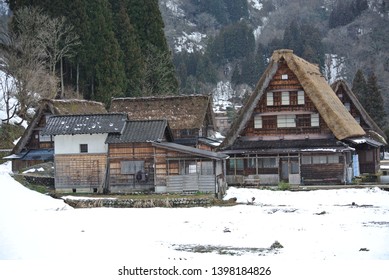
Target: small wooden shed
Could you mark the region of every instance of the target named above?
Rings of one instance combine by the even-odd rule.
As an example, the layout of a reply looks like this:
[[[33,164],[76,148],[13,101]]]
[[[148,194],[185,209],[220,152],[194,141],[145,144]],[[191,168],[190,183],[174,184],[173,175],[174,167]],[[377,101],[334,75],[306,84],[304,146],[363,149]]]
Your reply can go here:
[[[108,151],[108,170],[104,188],[108,192],[121,193],[144,192],[173,192],[178,193],[189,192],[222,193],[225,189],[224,176],[225,172],[224,165],[228,156],[223,154],[199,149],[178,144],[172,142],[174,139],[167,120],[143,120],[133,121],[126,121],[125,128],[121,134],[111,134],[107,137]]]

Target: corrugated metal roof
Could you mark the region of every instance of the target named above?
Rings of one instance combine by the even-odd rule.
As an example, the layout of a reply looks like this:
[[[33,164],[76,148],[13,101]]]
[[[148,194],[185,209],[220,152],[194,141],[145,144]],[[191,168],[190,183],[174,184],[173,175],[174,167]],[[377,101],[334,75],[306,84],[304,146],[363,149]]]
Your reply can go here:
[[[41,133],[44,135],[63,135],[86,134],[113,133],[121,133],[122,130],[127,119],[127,114],[91,114],[89,115],[77,115],[55,116],[49,118],[46,126]]]
[[[163,141],[166,137],[168,140],[172,140],[172,136],[169,128],[167,120],[147,120],[145,121],[127,121],[124,128],[122,134],[113,135],[113,134],[108,135],[106,143],[110,144],[117,143],[129,143],[140,142],[159,141]]]
[[[221,160],[227,159],[229,156],[223,153],[215,152],[199,149],[170,142],[166,142],[160,143],[154,142],[153,145],[159,147],[165,148],[171,150],[177,151],[198,156],[212,159]]]

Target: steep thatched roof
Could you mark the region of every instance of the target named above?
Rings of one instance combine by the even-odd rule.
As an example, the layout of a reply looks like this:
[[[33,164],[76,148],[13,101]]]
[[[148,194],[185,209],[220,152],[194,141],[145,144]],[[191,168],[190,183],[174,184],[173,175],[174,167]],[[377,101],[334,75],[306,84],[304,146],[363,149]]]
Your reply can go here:
[[[210,126],[214,126],[214,119],[212,105],[212,99],[211,95],[181,95],[179,96],[161,96],[147,97],[125,98],[114,98],[111,103],[110,112],[120,112],[127,113],[130,120],[149,120],[168,119],[171,129],[200,129],[206,121]]]
[[[52,114],[57,115],[66,115],[89,114],[101,114],[108,113],[104,106],[103,103],[92,101],[73,99],[62,100],[52,99],[45,99],[41,100],[41,106],[46,106]]]
[[[232,145],[244,128],[249,120],[257,104],[261,98],[277,70],[280,62],[285,61],[290,70],[295,74],[308,97],[310,98],[321,116],[329,128],[338,140],[341,140],[349,137],[365,135],[363,130],[346,109],[339,99],[335,94],[320,72],[319,67],[306,61],[298,56],[294,55],[292,50],[285,50],[283,49],[274,51],[267,68],[261,77],[254,91],[240,111],[239,115],[233,124],[221,147],[226,147]]]
[[[331,87],[336,94],[338,90],[343,89],[344,91],[348,96],[356,108],[361,116],[361,117],[368,126],[368,130],[365,129],[365,130],[367,134],[371,134],[375,133],[379,135],[372,135],[373,138],[379,140],[384,144],[387,144],[386,139],[386,135],[374,121],[366,111],[361,104],[356,96],[344,80],[336,80],[331,86]]]
[[[74,99],[64,100],[42,99],[40,102],[35,114],[33,118],[29,124],[23,135],[13,149],[12,153],[17,154],[21,152],[25,147],[30,140],[31,136],[33,132],[38,126],[41,119],[44,114],[60,115],[64,115],[89,114],[99,114],[107,113],[107,111],[102,103],[93,101],[82,100]]]

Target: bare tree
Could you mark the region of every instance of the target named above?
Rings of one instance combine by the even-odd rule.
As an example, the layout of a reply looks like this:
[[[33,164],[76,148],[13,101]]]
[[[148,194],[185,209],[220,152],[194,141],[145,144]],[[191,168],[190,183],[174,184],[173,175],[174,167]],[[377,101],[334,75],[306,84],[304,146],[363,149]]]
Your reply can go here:
[[[48,19],[39,9],[31,8],[22,8],[14,14],[13,23],[9,28],[7,32],[2,32],[0,39],[0,54],[2,65],[2,71],[7,75],[12,76],[15,89],[15,96],[18,102],[18,115],[23,119],[28,119],[28,109],[34,106],[36,102],[39,98],[51,98],[55,96],[56,92],[56,83],[55,78],[48,75],[46,64],[46,55],[42,43],[40,39],[41,27]]]
[[[38,8],[24,7],[15,12],[10,25],[7,31],[2,31],[0,35],[0,59],[1,69],[5,74],[14,78],[13,80],[15,92],[14,95],[18,102],[18,115],[23,118],[28,118],[28,109],[35,106],[35,103],[41,98],[55,98],[58,91],[58,78],[56,74],[56,66],[59,62],[61,66],[60,72],[61,78],[61,97],[64,93],[62,66],[62,59],[73,55],[72,49],[79,44],[79,38],[73,31],[73,27],[66,24],[65,18],[60,18],[52,19]]]
[[[17,107],[17,102],[11,102],[16,100],[13,98],[15,94],[15,89],[13,79],[12,77],[4,72],[3,72],[1,73],[0,74],[0,90],[2,94],[0,101],[0,108],[4,110],[6,113],[6,117],[3,119],[1,119],[2,124],[3,123],[9,124],[10,120],[16,115]]]
[[[62,99],[64,96],[63,65],[63,58],[68,57],[68,58],[72,57],[75,53],[74,51],[76,46],[77,46],[81,43],[78,35],[74,31],[74,27],[66,22],[65,17],[60,17],[47,20],[44,25],[40,34],[40,38],[42,44],[45,48],[45,52],[49,60],[49,64],[50,70],[53,76],[57,75],[56,74],[56,66],[59,62],[60,64],[61,96]]]

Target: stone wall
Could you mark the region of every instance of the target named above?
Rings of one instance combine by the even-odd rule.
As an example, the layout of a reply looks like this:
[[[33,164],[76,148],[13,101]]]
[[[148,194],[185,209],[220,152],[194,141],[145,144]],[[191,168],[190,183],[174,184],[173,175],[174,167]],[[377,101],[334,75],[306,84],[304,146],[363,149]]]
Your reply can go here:
[[[121,208],[141,208],[164,207],[172,208],[177,207],[203,207],[210,206],[218,204],[218,200],[214,198],[186,198],[146,199],[108,199],[104,198],[98,199],[74,199],[68,198],[64,200],[66,203],[75,208],[89,208],[98,207]]]

